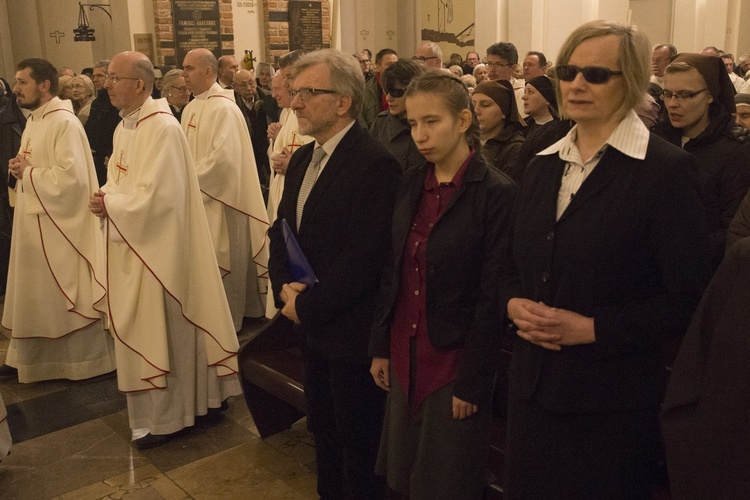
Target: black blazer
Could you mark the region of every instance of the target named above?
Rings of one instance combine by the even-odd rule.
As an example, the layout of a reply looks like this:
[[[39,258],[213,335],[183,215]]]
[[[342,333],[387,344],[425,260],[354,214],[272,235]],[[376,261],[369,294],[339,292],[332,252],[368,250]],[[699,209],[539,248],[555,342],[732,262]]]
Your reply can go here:
[[[278,210],[278,217],[269,232],[270,240],[269,270],[277,307],[283,307],[278,295],[282,285],[291,282],[281,227],[281,219],[286,219],[296,236],[319,281],[314,287],[300,294],[296,300],[296,311],[301,321],[300,331],[305,334],[309,346],[330,358],[369,363],[367,348],[381,273],[390,242],[390,225],[401,169],[397,161],[381,144],[355,123],[333,152],[308,197],[299,233],[296,226],[296,208],[298,194],[316,142],[305,145],[293,154],[287,171],[283,195]]]
[[[589,412],[641,408],[658,405],[662,397],[664,364],[660,347],[665,340],[683,335],[710,275],[711,266],[705,218],[695,183],[690,181],[689,170],[696,168],[693,157],[651,134],[645,160],[632,159],[610,146],[559,220],[555,221],[557,197],[565,164],[557,155],[537,156],[530,163],[520,189],[513,228],[512,269],[503,279],[504,306],[511,297],[523,297],[594,318],[596,343],[562,348],[559,352],[548,351],[517,337],[510,367],[510,392],[517,397],[534,400],[549,410],[560,412]]]
[[[463,347],[454,395],[463,400],[485,406],[489,405],[498,358],[501,325],[504,316],[500,308],[498,283],[506,264],[507,238],[517,187],[510,177],[488,166],[477,152],[467,168],[462,186],[454,195],[444,213],[434,227],[428,240],[426,298],[428,338],[434,346],[445,348]],[[382,284],[370,344],[370,355],[390,358],[390,332],[400,284],[402,256],[410,228],[421,199],[427,169],[424,165],[406,172],[394,212],[391,249]]]

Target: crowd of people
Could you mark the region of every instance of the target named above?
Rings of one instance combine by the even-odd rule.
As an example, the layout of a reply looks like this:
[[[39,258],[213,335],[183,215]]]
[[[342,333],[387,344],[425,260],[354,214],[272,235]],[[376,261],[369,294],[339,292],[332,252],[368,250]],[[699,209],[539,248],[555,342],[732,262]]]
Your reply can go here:
[[[750,493],[744,424],[750,404],[726,386],[748,374],[742,314],[729,326],[711,314],[728,303],[744,304],[743,260],[750,223],[750,54],[738,59],[711,46],[700,53],[681,53],[671,44],[652,45],[639,29],[599,20],[578,27],[564,43],[554,63],[537,50],[520,57],[514,43],[504,42],[445,61],[437,43],[424,42],[407,58],[390,48],[347,54],[337,50],[295,51],[252,69],[241,69],[235,58],[195,48],[176,68],[156,67],[142,54],[124,51],[77,74],[39,58],[22,60],[0,100],[0,178],[8,184],[0,189],[0,277],[6,291],[2,325],[13,333],[1,375],[27,383],[60,378],[80,380],[117,370],[118,388],[126,394],[135,447],[157,447],[187,432],[200,419],[214,420],[241,389],[237,375],[237,335],[245,318],[284,316],[295,323],[302,338],[309,427],[315,437],[319,495],[323,498],[479,498],[488,480],[486,466],[494,398],[507,398],[505,493],[508,498],[649,498],[666,461],[674,498],[739,497]],[[494,390],[502,340],[514,343],[507,394]],[[289,237],[296,239],[316,278],[304,285],[292,269]],[[666,395],[662,345],[686,334]],[[4,408],[0,399],[0,456],[6,452]],[[727,329],[734,333],[732,351],[720,340]],[[707,391],[720,385],[723,399]]]

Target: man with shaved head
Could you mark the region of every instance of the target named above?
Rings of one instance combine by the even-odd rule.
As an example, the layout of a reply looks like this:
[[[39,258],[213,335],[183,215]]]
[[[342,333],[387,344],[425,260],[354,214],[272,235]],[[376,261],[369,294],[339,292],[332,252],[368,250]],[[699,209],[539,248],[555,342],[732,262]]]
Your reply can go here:
[[[254,73],[249,70],[242,69],[235,73],[232,86],[234,90],[235,99],[249,130],[258,174],[265,201],[267,201],[270,172],[269,159],[267,153],[269,142],[267,131],[268,124],[263,99],[258,89]]]
[[[218,262],[224,273],[223,280],[236,331],[241,329],[243,316],[260,317],[264,314],[267,289],[267,270],[268,248],[266,236],[269,225],[248,128],[237,105],[232,91],[223,89],[216,82],[217,60],[211,52],[205,49],[195,49],[187,54],[183,62],[183,75],[186,85],[196,98],[183,109],[181,121],[194,160]]]
[[[220,271],[211,242],[193,162],[185,137],[164,99],[152,100],[153,68],[145,55],[135,52],[124,52],[112,58],[105,87],[123,119],[115,132],[113,156],[108,163],[107,183],[89,199],[90,212],[101,218],[106,239],[107,306],[116,353],[119,389],[127,394],[129,421],[136,447],[143,449],[160,445],[172,439],[177,432],[194,424],[198,416],[217,417],[226,397],[240,394],[236,355],[238,344],[230,312],[223,294]]]
[[[219,57],[218,62],[218,66],[217,70],[218,82],[222,88],[228,89],[232,89],[233,78],[239,68],[238,62],[234,56],[228,55]]]

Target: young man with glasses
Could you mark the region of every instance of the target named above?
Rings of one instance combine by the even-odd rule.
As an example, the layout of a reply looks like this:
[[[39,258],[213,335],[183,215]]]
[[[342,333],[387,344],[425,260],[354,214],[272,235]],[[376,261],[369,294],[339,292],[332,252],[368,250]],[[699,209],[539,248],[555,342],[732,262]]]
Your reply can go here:
[[[510,82],[512,86],[516,100],[517,108],[522,118],[526,116],[523,110],[523,98],[525,86],[524,80],[515,78],[514,75],[518,66],[518,53],[514,44],[509,42],[499,42],[492,45],[487,49],[486,56],[486,67],[489,69],[488,80],[506,80]]]
[[[382,76],[385,69],[397,61],[398,57],[396,51],[389,48],[385,48],[376,53],[375,60],[375,72],[374,77],[366,81],[362,114],[362,118],[367,128],[372,126],[378,114],[388,109],[388,105],[384,91],[382,81]]]

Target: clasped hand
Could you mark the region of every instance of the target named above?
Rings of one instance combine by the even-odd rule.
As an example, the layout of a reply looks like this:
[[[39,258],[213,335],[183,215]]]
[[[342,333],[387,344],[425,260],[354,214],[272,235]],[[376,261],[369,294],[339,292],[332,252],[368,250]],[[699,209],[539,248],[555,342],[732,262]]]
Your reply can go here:
[[[26,168],[31,166],[26,158],[19,154],[16,157],[9,160],[8,167],[10,174],[17,179],[22,179],[24,172]]]
[[[296,312],[296,297],[306,289],[306,285],[298,282],[291,282],[293,283],[284,284],[280,293],[280,299],[284,302],[284,306],[281,311],[283,315],[292,321],[296,324],[300,324],[300,320]]]
[[[103,201],[104,193],[100,190],[97,192],[93,193],[89,200],[89,208],[92,213],[98,217],[103,218],[107,217],[107,213],[106,208]]]
[[[518,327],[518,336],[528,341],[547,349],[560,351],[563,346],[587,344],[595,342],[594,318],[584,316],[568,310],[551,307],[539,302],[521,298],[513,298],[508,302],[507,309],[508,316]]]

